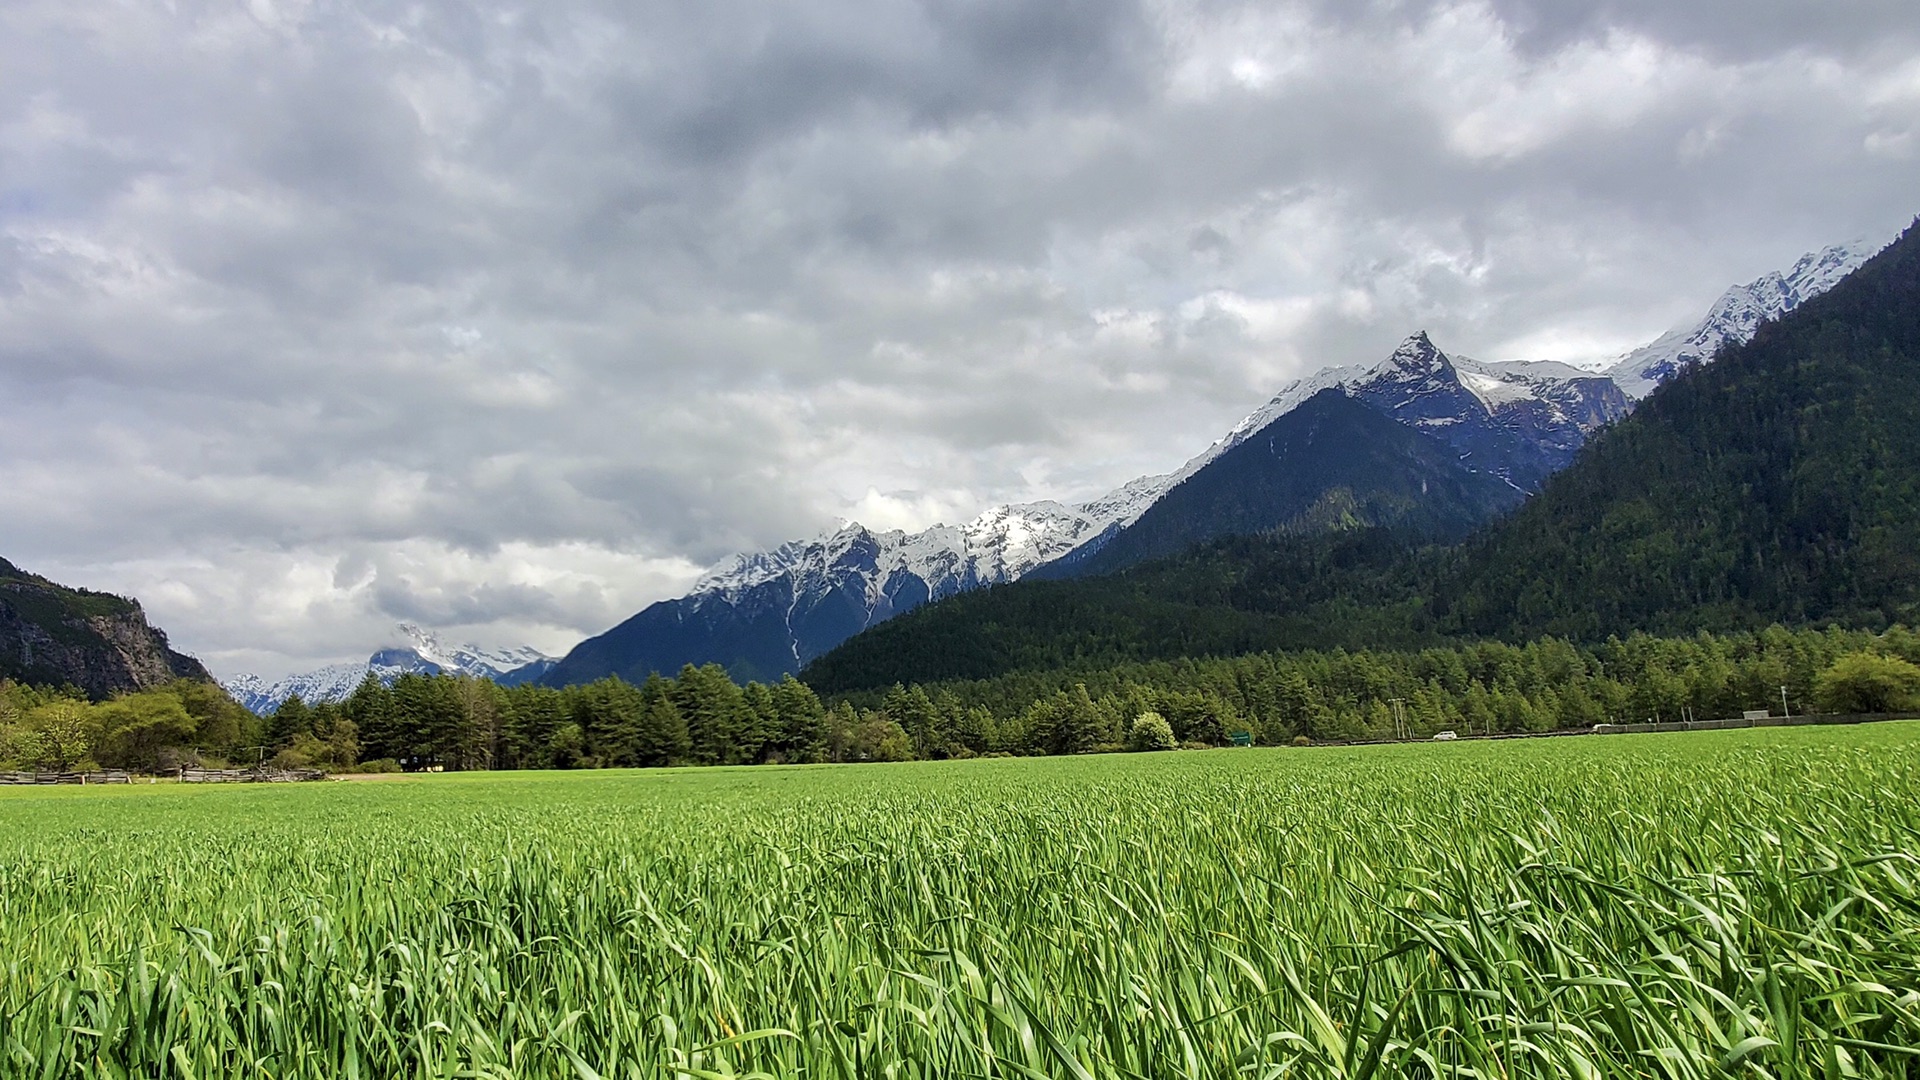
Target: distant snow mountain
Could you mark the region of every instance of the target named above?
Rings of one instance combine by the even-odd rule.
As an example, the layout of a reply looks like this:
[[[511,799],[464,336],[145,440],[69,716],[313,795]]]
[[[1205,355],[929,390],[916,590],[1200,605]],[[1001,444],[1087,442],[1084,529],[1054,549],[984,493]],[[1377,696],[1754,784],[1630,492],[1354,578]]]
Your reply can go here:
[[[401,623],[397,628],[404,643],[378,649],[363,663],[334,664],[269,683],[257,675],[245,674],[221,682],[223,687],[241,704],[259,714],[271,713],[286,699],[296,694],[307,703],[343,701],[370,673],[389,683],[402,674],[462,674],[485,678],[507,686],[535,680],[553,667],[557,660],[530,647],[487,650],[472,644],[445,645],[435,634],[413,624]]]
[[[655,603],[616,627],[577,646],[540,680],[553,685],[569,685],[614,675],[638,682],[653,672],[673,673],[685,664],[719,663],[738,679],[770,680],[793,671],[861,630],[924,603],[970,589],[1012,581],[1038,566],[1109,535],[1132,521],[1158,498],[1170,477],[1144,477],[1086,503],[1070,505],[1052,501],[994,506],[963,526],[938,525],[918,532],[872,531],[854,522],[811,540],[791,542],[771,551],[734,556],[700,579],[687,596]]]
[[[1163,550],[1172,538],[1217,535],[1219,522],[1241,525],[1291,511],[1299,498],[1344,492],[1385,519],[1460,524],[1523,499],[1570,462],[1591,433],[1621,417],[1652,387],[1688,364],[1708,360],[1722,343],[1748,341],[1759,326],[1826,290],[1883,246],[1856,242],[1805,256],[1789,270],[1728,290],[1698,324],[1671,332],[1598,373],[1555,362],[1483,362],[1444,353],[1423,333],[1414,334],[1379,363],[1331,367],[1290,383],[1218,441],[1173,473],[1139,478],[1099,498],[1075,506],[1049,501],[994,507],[962,526],[938,525],[916,533],[871,530],[856,524],[768,551],[734,556],[699,580],[686,596],[659,602],[569,652],[541,681],[560,686],[616,675],[633,681],[690,664],[720,663],[737,679],[773,679],[792,672],[858,632],[921,604],[963,591],[1015,580],[1044,565],[1046,577],[1107,570]],[[1322,398],[1315,424],[1297,424],[1285,442],[1295,466],[1285,479],[1247,459],[1209,476],[1205,498],[1191,491],[1175,501],[1214,522],[1169,523],[1163,510],[1129,542],[1116,541],[1171,493],[1326,390],[1337,391],[1441,444],[1459,475],[1441,470],[1431,452],[1407,448],[1404,476],[1382,466],[1324,469],[1306,459],[1314,453],[1359,452],[1353,435],[1365,422]],[[1446,490],[1426,510],[1407,505],[1406,483],[1423,492]],[[1235,492],[1229,474],[1248,484],[1276,485],[1271,492]],[[1504,487],[1498,499],[1486,489],[1489,481]]]
[[[1761,324],[1790,312],[1809,299],[1823,293],[1885,247],[1885,243],[1857,241],[1805,255],[1786,272],[1771,272],[1745,285],[1729,288],[1698,323],[1674,330],[1620,358],[1605,371],[1631,399],[1638,401],[1663,381],[1690,364],[1709,361],[1724,344],[1742,344],[1751,339]]]

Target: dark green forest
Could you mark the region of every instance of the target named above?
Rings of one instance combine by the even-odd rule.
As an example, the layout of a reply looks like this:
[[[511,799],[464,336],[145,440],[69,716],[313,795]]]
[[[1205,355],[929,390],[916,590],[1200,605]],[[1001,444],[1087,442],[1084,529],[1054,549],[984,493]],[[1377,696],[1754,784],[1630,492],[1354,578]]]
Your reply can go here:
[[[905,686],[824,701],[799,680],[738,686],[715,664],[634,685],[615,679],[562,689],[525,685],[507,688],[467,676],[403,675],[388,685],[370,677],[344,702],[309,705],[293,697],[272,716],[256,718],[211,685],[189,680],[95,704],[80,695],[0,683],[0,767],[62,769],[109,767],[159,772],[196,764],[298,767],[461,770],[886,761],[1223,745],[1242,732],[1259,744],[1421,738],[1445,729],[1465,734],[1519,734],[1587,728],[1596,723],[1719,718],[1759,709],[1803,711],[1878,712],[1920,708],[1920,636],[1898,626],[1882,633],[1771,629],[1750,633],[1664,638],[1637,635],[1584,647],[1556,638],[1516,646],[1490,642],[1398,651],[1308,650],[1023,673],[988,680]]]

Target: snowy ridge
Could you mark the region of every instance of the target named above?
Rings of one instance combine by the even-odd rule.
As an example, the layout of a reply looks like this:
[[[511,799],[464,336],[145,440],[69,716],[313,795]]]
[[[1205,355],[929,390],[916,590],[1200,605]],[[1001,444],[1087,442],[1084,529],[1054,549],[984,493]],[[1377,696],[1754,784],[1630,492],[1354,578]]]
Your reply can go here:
[[[1173,475],[1168,488],[1191,475],[1320,392],[1333,387],[1361,399],[1402,422],[1457,444],[1478,428],[1525,429],[1531,441],[1546,443],[1550,455],[1583,441],[1586,433],[1624,413],[1627,404],[1607,391],[1605,377],[1557,362],[1510,361],[1488,362],[1449,356],[1437,348],[1423,331],[1409,336],[1387,357],[1375,363],[1329,367],[1291,383]],[[1488,469],[1505,474],[1498,464],[1489,462]]]
[[[388,683],[403,674],[462,674],[512,684],[538,677],[555,663],[555,659],[527,646],[488,650],[472,644],[446,645],[433,633],[414,624],[402,623],[397,628],[403,643],[378,649],[365,662],[334,664],[272,682],[248,673],[221,681],[222,687],[242,705],[259,714],[269,713],[295,694],[308,704],[345,701],[370,673]]]
[[[1690,327],[1678,328],[1618,359],[1605,371],[1631,399],[1639,400],[1668,378],[1689,365],[1709,361],[1723,345],[1748,342],[1763,322],[1780,317],[1830,288],[1886,246],[1884,242],[1855,241],[1803,256],[1786,273],[1771,272],[1748,284],[1727,289],[1702,320]]]
[[[446,645],[432,632],[413,624],[401,623],[397,627],[410,644],[404,646],[379,650],[369,661],[369,668],[384,678],[390,677],[387,669],[391,669],[393,675],[429,667],[448,673],[464,674],[498,680],[531,665],[554,660],[529,646],[488,650],[470,643]]]
[[[367,663],[331,665],[269,683],[257,675],[243,674],[220,683],[239,704],[258,714],[270,713],[288,698],[297,695],[305,702],[343,701],[364,679],[370,668]]]
[[[867,588],[870,598],[899,574],[924,580],[936,596],[976,585],[1008,582],[1113,527],[1131,523],[1165,491],[1170,475],[1137,478],[1118,489],[1075,507],[1050,500],[993,506],[963,525],[936,525],[912,534],[899,530],[872,531],[853,522],[808,541],[792,541],[768,552],[738,554],[722,562],[697,581],[690,595],[735,599],[752,588],[786,577],[795,578],[797,594],[803,596],[826,585],[834,567],[844,567],[856,544],[876,548]]]

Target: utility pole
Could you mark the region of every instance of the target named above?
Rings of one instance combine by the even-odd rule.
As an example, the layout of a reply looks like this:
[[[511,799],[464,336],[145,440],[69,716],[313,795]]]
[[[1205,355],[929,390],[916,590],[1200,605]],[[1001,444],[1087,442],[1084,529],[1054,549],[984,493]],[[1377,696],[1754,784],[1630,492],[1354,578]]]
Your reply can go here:
[[[1405,699],[1396,697],[1390,700],[1394,706],[1396,737],[1404,740],[1407,736],[1402,706]]]
[[[1786,685],[1780,686],[1783,708],[1783,717],[1790,718],[1791,716],[1790,710],[1788,703],[1787,691],[1788,689]]]

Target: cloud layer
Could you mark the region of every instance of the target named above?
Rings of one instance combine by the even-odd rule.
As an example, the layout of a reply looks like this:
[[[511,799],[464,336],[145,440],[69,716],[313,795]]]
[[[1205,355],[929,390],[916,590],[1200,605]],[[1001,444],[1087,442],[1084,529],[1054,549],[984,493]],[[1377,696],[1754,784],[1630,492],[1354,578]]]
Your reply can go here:
[[[961,519],[998,500],[1085,496],[1189,457],[1296,373],[1378,357],[1416,327],[1470,356],[1590,359],[1625,350],[1703,309],[1720,290],[1839,239],[1891,235],[1920,210],[1920,34],[1904,3],[1875,0],[1817,12],[1800,3],[1120,3],[1107,0],[525,5],[236,2],[119,5],[23,0],[0,13],[0,553],[52,577],[137,594],[177,641],[221,671],[276,671],[367,652],[398,618],[556,650],[681,587],[719,555],[815,532],[840,515],[891,527]]]

